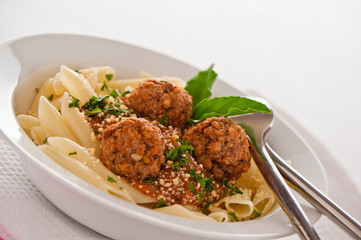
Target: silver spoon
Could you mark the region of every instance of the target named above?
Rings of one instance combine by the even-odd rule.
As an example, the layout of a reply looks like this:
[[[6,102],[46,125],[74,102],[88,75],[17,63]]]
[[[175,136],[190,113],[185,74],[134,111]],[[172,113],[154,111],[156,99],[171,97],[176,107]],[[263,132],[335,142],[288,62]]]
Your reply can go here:
[[[254,138],[250,141],[250,151],[260,171],[275,194],[281,207],[291,221],[296,231],[301,239],[320,239],[304,212],[288,187],[285,181],[277,169],[277,168],[268,153],[265,146],[265,138],[273,123],[273,113],[259,113],[255,114],[250,114],[228,117],[233,121],[241,123],[241,125],[249,130],[253,131]],[[256,142],[257,146],[254,146],[252,142]],[[256,101],[265,102],[262,100],[258,100]]]

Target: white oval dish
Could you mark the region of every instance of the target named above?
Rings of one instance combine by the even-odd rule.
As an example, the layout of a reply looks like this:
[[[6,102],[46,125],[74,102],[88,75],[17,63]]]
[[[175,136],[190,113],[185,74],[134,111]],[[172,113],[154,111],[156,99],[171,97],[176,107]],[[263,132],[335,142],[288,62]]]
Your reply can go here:
[[[3,99],[3,112],[0,117],[1,133],[7,137],[20,154],[30,178],[45,196],[59,208],[71,217],[92,229],[111,238],[120,239],[146,239],[150,236],[159,239],[198,239],[265,239],[286,236],[294,233],[292,228],[285,214],[279,210],[261,218],[246,222],[230,223],[213,223],[190,220],[176,217],[156,212],[124,201],[100,190],[83,181],[56,164],[39,150],[18,126],[15,115],[21,113],[26,113],[35,94],[34,89],[40,86],[45,79],[54,75],[62,64],[66,65],[75,69],[82,67],[107,65],[115,68],[119,78],[126,77],[138,76],[141,71],[147,71],[156,76],[166,75],[179,77],[187,80],[196,75],[199,70],[182,62],[152,51],[116,41],[86,36],[61,34],[50,34],[25,37],[4,43],[0,47],[0,92]],[[280,118],[276,117],[274,127],[269,135],[269,141],[272,147],[284,158],[292,160],[292,165],[302,174],[322,191],[327,194],[327,183],[324,171],[319,161],[309,146]],[[218,79],[214,87],[213,96],[232,95],[242,95],[242,92]],[[316,222],[321,215],[302,199],[298,197],[312,223]]]

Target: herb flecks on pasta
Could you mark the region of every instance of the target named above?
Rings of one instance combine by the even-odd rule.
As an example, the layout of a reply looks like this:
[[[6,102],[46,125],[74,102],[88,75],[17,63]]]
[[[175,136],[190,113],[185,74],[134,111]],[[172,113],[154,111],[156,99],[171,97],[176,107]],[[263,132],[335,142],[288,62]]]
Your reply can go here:
[[[245,131],[238,125],[226,118],[233,114],[242,114],[256,112],[269,112],[268,108],[260,103],[246,98],[234,97],[225,97],[211,98],[211,88],[217,76],[212,67],[201,72],[186,84],[181,79],[172,77],[142,77],[135,79],[117,79],[116,72],[112,67],[98,67],[74,70],[62,65],[59,73],[52,78],[47,79],[42,86],[35,89],[36,95],[27,115],[18,115],[18,121],[35,144],[58,164],[94,186],[127,201],[151,208],[160,212],[198,220],[235,222],[259,218],[271,210],[275,202],[274,196],[262,177],[249,154]]]

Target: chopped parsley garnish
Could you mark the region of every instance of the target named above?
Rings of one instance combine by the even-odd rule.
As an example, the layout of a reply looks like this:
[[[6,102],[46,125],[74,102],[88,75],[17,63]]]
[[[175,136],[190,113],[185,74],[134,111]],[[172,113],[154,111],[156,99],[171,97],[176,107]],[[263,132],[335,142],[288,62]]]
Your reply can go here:
[[[46,138],[43,140],[43,144],[46,144],[48,140],[48,138]]]
[[[76,155],[77,153],[75,150],[74,152],[71,152],[67,155],[71,156],[69,155]]]
[[[214,179],[213,177],[209,178],[205,178],[200,174],[196,174],[196,170],[194,169],[192,169],[187,172],[189,173],[191,177],[193,177],[196,182],[199,183],[202,189],[206,190],[206,192],[212,191],[211,190],[216,188],[215,185],[211,184],[211,183]]]
[[[73,99],[71,103],[69,103],[68,107],[70,108],[75,107],[80,108],[80,100],[74,97],[73,95],[69,94],[69,96]]]
[[[101,121],[104,114],[119,115],[122,113],[128,114],[128,115],[133,113],[133,111],[128,109],[123,109],[122,102],[116,97],[120,96],[121,92],[120,90],[112,90],[109,95],[101,96],[100,97],[92,96],[81,108],[80,105],[80,100],[75,98],[74,96],[70,95],[71,96],[73,100],[69,105],[69,107],[78,107],[79,109],[83,109],[86,115],[89,116],[93,116],[98,114],[99,113],[105,113],[100,116],[99,114],[99,121]],[[114,100],[116,101],[109,102],[105,100],[111,96],[116,99]],[[96,131],[95,134],[97,134]]]
[[[113,177],[109,176],[107,177],[107,181],[108,181],[112,183],[117,183],[117,182]]]
[[[158,202],[159,203],[157,203],[154,205],[153,205],[152,209],[160,208],[163,207],[168,206],[164,201],[162,197]]]
[[[104,89],[109,90],[109,88],[105,82],[104,80],[103,83],[103,84],[101,88],[101,91],[104,91]]]
[[[233,211],[229,211],[228,213],[234,220],[238,222],[239,220],[235,212]]]
[[[109,113],[114,115],[118,115],[122,113],[130,113],[130,110],[126,109],[121,109],[117,106],[115,106],[112,104],[110,104],[108,109],[104,109],[104,111],[103,109],[104,113]]]
[[[211,204],[212,206],[213,202],[211,201],[209,201],[205,207],[204,207],[202,211],[205,215],[206,214]]]
[[[187,159],[182,155],[188,153],[191,155],[192,155],[194,149],[190,142],[183,140],[177,139],[177,141],[181,143],[179,147],[175,148],[171,148],[168,152],[165,153],[165,156],[166,160],[170,160],[174,162],[171,165],[172,167],[177,169],[178,170],[179,170],[186,165]]]
[[[78,70],[74,70],[76,73],[80,74],[82,73]]]
[[[158,122],[164,126],[166,126],[167,128],[168,124],[168,120],[169,122],[168,117],[169,116],[163,116],[162,119],[158,119]]]
[[[193,183],[188,183],[190,191],[194,192],[195,190]]]
[[[113,78],[113,74],[106,74],[105,76],[108,81],[112,80]]]
[[[200,203],[204,202],[203,201],[204,193],[202,192],[196,192],[196,193],[200,198]]]
[[[149,184],[150,184],[154,183],[154,179],[152,179],[152,178],[148,176],[149,177],[147,177],[142,181]]]
[[[98,113],[102,111],[105,107],[107,105],[105,101],[108,97],[109,99],[109,95],[104,96],[98,97],[92,96],[89,100],[89,101],[84,104],[82,108],[85,110],[87,115],[93,115]]]
[[[188,172],[195,182],[199,184],[202,190],[203,189],[205,191],[205,195],[208,200],[209,200],[209,193],[213,190],[214,190],[220,195],[218,192],[215,184],[211,184],[214,179],[213,177],[208,178],[204,177],[202,177],[202,174],[197,174],[195,169],[192,169],[188,171]],[[202,192],[198,192],[195,194],[199,195],[201,204],[203,201],[204,193]]]
[[[103,111],[99,108],[96,108],[90,111],[87,111],[86,114],[90,116],[93,115],[95,115],[102,112]]]
[[[229,195],[232,196],[236,194],[243,194],[243,192],[236,186],[235,185],[235,184],[231,182],[226,178],[224,178],[222,182],[222,184],[226,187],[224,192],[223,197],[225,197],[229,189]]]
[[[259,213],[254,207],[253,213],[253,217],[250,218],[251,220],[257,218],[261,216],[263,214]]]
[[[52,101],[54,97],[54,94],[52,94],[48,97],[49,101]]]
[[[123,91],[122,94],[123,97],[126,96],[126,95],[131,93],[131,91],[127,90],[128,91]]]
[[[121,96],[122,93],[121,92],[119,89],[115,89],[113,90],[108,94],[114,98],[116,98],[120,96]]]
[[[35,88],[35,92],[38,93],[39,93],[39,88]]]

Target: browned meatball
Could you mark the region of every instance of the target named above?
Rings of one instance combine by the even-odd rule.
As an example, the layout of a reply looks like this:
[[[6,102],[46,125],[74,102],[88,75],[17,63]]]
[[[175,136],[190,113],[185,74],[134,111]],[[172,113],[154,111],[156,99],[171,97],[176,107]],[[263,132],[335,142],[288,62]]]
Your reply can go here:
[[[194,159],[200,164],[202,164],[205,169],[213,173],[214,177],[219,180],[223,180],[225,178],[232,180],[239,178],[243,172],[248,171],[250,164],[250,156],[248,140],[244,130],[239,125],[225,117],[213,117],[199,123],[188,130],[183,137],[187,141],[191,142],[194,148]]]
[[[138,180],[142,180],[148,176],[155,177],[159,174],[161,164],[164,160],[164,156],[165,144],[160,129],[154,126],[148,121],[144,119],[131,117],[122,119],[121,121],[106,128],[103,133],[102,140],[102,150],[100,158],[104,165],[113,172],[119,175],[124,176],[130,179]]]
[[[169,125],[183,129],[185,127],[187,120],[192,116],[192,97],[183,89],[169,82],[152,80],[147,80],[139,85],[135,90],[133,90],[128,99],[125,99],[125,102],[128,107],[134,110],[138,117],[148,117],[153,120],[163,119],[163,117],[167,116]]]

